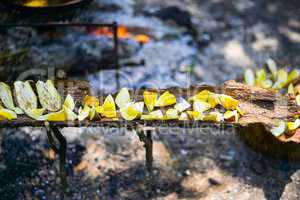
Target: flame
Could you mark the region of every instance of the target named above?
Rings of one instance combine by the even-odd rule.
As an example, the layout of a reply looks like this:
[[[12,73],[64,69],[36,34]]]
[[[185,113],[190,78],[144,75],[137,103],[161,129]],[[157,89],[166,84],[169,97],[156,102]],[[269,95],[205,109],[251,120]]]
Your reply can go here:
[[[28,7],[43,7],[48,5],[48,1],[46,0],[28,0],[30,1],[26,1],[23,5],[27,6]]]
[[[138,42],[142,44],[148,43],[150,41],[150,37],[144,34],[140,34],[134,35],[136,34],[131,34],[125,26],[119,26],[117,30],[117,34],[118,38],[123,39],[133,39]],[[104,35],[109,37],[113,37],[113,30],[112,32],[111,28],[105,27],[99,27],[101,28],[97,28],[91,31],[91,34],[93,34],[97,36]]]

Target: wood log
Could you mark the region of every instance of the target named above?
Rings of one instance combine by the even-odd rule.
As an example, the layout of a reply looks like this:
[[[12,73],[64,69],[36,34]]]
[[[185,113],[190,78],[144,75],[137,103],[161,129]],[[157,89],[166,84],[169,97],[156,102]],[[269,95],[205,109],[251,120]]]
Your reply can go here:
[[[116,120],[104,118],[98,120],[88,121],[90,120],[66,122],[52,122],[53,125],[60,127],[94,127],[98,126],[107,127],[138,127],[136,126],[169,127],[198,128],[209,125],[234,126],[238,127],[242,139],[255,149],[269,154],[275,157],[291,159],[300,159],[300,129],[296,131],[294,135],[277,138],[271,134],[270,130],[275,124],[276,120],[292,120],[294,116],[299,114],[300,107],[296,105],[295,98],[287,95],[283,96],[269,90],[257,87],[252,87],[232,80],[226,82],[220,86],[214,87],[206,85],[192,86],[188,88],[148,89],[151,91],[155,91],[162,93],[167,90],[171,92],[177,97],[181,97],[188,98],[205,89],[209,90],[216,93],[222,93],[231,96],[239,101],[239,106],[244,113],[237,123],[233,123],[225,122],[219,123],[196,121],[163,120],[149,121],[138,120],[128,121],[124,120],[120,117]],[[90,85],[84,81],[56,81],[55,84],[63,98],[68,94],[72,95],[78,106],[80,105],[85,95],[91,95],[91,90]],[[34,120],[24,115],[20,115],[17,120],[9,121],[0,121],[0,127],[17,127],[30,126],[35,127],[44,126],[44,122]],[[143,101],[143,90],[130,91],[131,95],[135,101]],[[106,95],[104,94],[99,96],[101,103],[105,99]]]

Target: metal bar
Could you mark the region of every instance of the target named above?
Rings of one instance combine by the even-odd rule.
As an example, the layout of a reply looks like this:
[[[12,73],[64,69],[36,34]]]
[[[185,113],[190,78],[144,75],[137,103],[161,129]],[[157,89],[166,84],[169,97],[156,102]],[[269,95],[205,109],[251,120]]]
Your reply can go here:
[[[153,145],[152,134],[152,130],[148,130],[144,131],[145,130],[138,130],[136,131],[140,140],[140,141],[144,143],[145,152],[145,156],[146,158],[145,163],[147,170],[148,174],[151,175],[152,175],[153,165]]]
[[[49,144],[50,148],[56,153],[58,154],[59,152],[59,150],[56,146],[56,144],[52,134],[52,132],[49,126],[49,123],[45,123],[46,131]]]
[[[191,129],[194,128],[201,128],[209,126],[213,126],[218,127],[221,125],[227,128],[237,128],[241,126],[240,124],[236,123],[225,122],[219,123],[200,121],[195,121],[189,120],[191,121],[170,120],[164,121],[166,120],[158,120],[152,121],[136,120],[130,121],[122,120],[121,118],[117,121],[108,118],[104,118],[97,121],[83,120],[85,121],[65,121],[51,122],[51,124],[56,126],[60,128],[69,127],[96,127],[115,128],[132,127],[136,128],[140,126],[155,127],[167,127]],[[43,127],[45,126],[43,121],[37,121],[30,118],[26,116],[22,116],[16,120],[12,121],[4,120],[6,121],[0,121],[0,128],[15,127]]]
[[[119,90],[120,86],[119,73],[120,67],[119,58],[119,54],[118,47],[119,49],[118,32],[118,26],[117,22],[109,23],[62,23],[53,22],[49,23],[23,23],[25,24],[17,23],[0,24],[0,28],[22,27],[106,27],[111,28],[113,33],[113,37],[114,49],[113,48],[114,54],[114,64],[116,69],[116,73],[115,77],[116,77],[117,90]]]
[[[68,189],[69,189],[67,180],[66,165],[66,156],[67,142],[65,138],[61,133],[57,127],[50,124],[50,128],[52,131],[55,137],[58,141],[60,145],[58,151],[59,149],[59,170],[61,182],[63,189],[65,193],[68,193]]]
[[[49,23],[23,23],[25,24],[17,23],[8,23],[6,24],[0,23],[0,27],[49,27],[53,26],[60,27],[70,27],[74,26],[83,27],[91,26],[98,27],[110,27],[114,28],[116,25],[116,23],[96,23],[60,23],[53,22]]]
[[[146,153],[146,164],[147,170],[150,176],[152,176],[153,166],[153,147],[152,132],[151,130],[147,130],[146,133],[145,147]]]
[[[146,130],[142,127],[143,128],[139,127],[136,131],[137,134],[140,140],[140,141],[144,143],[145,153],[146,160],[145,161],[145,165],[147,170],[145,182],[146,187],[145,194],[148,196],[156,192],[155,187],[153,172],[153,145],[152,134],[152,130]]]
[[[120,68],[119,59],[119,54],[118,47],[119,49],[118,33],[118,26],[117,22],[112,23],[114,24],[113,29],[112,27],[113,31],[113,34],[114,48],[115,59],[114,60],[115,64],[114,62],[116,69],[116,79],[117,89],[118,91],[120,87],[119,72]]]

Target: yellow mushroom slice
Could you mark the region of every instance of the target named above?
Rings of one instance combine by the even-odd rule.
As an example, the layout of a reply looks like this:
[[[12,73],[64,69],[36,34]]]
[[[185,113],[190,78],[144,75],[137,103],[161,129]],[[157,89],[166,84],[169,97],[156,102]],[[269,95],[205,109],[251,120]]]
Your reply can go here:
[[[155,110],[157,111],[153,111],[148,114],[144,115],[141,115],[141,120],[162,120],[163,118],[163,114],[161,110]]]
[[[75,104],[74,100],[71,95],[68,94],[64,102],[63,107],[64,113],[65,111],[66,118],[68,121],[72,121],[76,120],[78,116],[77,115],[73,110],[75,109]]]
[[[220,112],[214,111],[216,112],[211,112],[207,114],[204,115],[202,120],[205,121],[220,122],[222,121],[223,117],[223,116]]]
[[[270,58],[266,60],[266,63],[268,68],[271,73],[273,80],[276,80],[277,78],[277,67],[276,62],[272,59]]]
[[[23,111],[21,108],[17,107],[16,106],[14,111],[17,112],[15,113],[20,115],[25,113]]]
[[[287,126],[286,128],[286,123],[282,120],[278,121],[277,121],[274,127],[270,130],[273,136],[274,135],[276,137],[278,137],[285,133]]]
[[[273,82],[269,79],[266,80],[262,82],[261,83],[261,87],[266,88],[271,88],[273,86]]]
[[[39,81],[36,83],[36,87],[39,99],[40,104],[41,102],[42,107],[50,111],[59,111],[57,110],[61,109],[61,97],[57,90],[56,89],[52,81],[51,80],[47,80],[46,82]]]
[[[3,104],[6,108],[11,110],[15,110],[15,106],[13,100],[12,94],[10,86],[2,82],[0,82],[0,98]]]
[[[103,107],[104,106],[96,106],[95,109],[98,114],[102,114],[104,110]]]
[[[287,81],[289,83],[291,82],[300,76],[299,70],[298,69],[294,69],[288,74]]]
[[[180,114],[179,119],[179,120],[184,121],[190,120],[189,119],[189,117],[187,113],[185,112],[184,112]]]
[[[184,98],[180,97],[178,100],[178,101],[174,107],[178,112],[182,112],[186,110],[191,107],[190,103],[185,100]]]
[[[99,99],[93,96],[86,95],[84,98],[83,103],[83,105],[87,105],[91,107],[94,106],[96,107],[100,105],[99,100]]]
[[[250,86],[254,86],[255,84],[255,76],[252,70],[250,69],[246,69],[245,73],[244,74],[244,80],[246,84]]]
[[[172,105],[176,103],[176,99],[175,95],[174,95],[168,91],[167,91],[163,93],[158,99],[155,106],[160,107],[162,107]]]
[[[208,90],[203,90],[201,91],[197,94],[194,96],[190,98],[189,97],[189,101],[201,101],[205,102],[207,101],[209,96],[212,94],[214,94]]]
[[[262,85],[267,78],[266,71],[263,69],[259,69],[261,70],[256,71],[256,85],[261,86],[262,86]]]
[[[218,94],[213,93],[208,90],[203,90],[196,95],[189,99],[190,100],[195,101],[208,102],[211,106],[211,108],[214,108],[217,104],[218,106]]]
[[[119,108],[122,108],[127,105],[130,101],[130,95],[128,89],[125,87],[121,89],[117,95],[115,99],[115,102]]]
[[[0,108],[0,117],[3,118],[10,120],[12,120],[17,119],[17,115],[14,111],[7,109],[2,108],[1,110]]]
[[[99,119],[101,118],[97,111],[96,112],[96,108],[97,107],[93,106],[90,108],[89,117],[90,120]]]
[[[211,108],[215,108],[219,103],[219,95],[214,93],[210,93],[210,95],[208,97],[207,102],[210,104]]]
[[[278,69],[277,75],[277,79],[273,86],[273,88],[277,89],[281,89],[286,83],[288,78],[288,74],[285,69],[280,69],[279,71]]]
[[[178,113],[179,112],[175,109],[168,109],[166,112],[166,114],[164,118],[166,120],[174,120],[179,118]]]
[[[230,112],[229,110],[225,112],[224,115],[224,119],[227,121],[231,122],[238,123],[239,118],[239,114],[237,110],[231,111]]]
[[[52,113],[50,113],[44,116],[42,116],[38,119],[43,121],[45,120],[46,121],[53,121],[58,122],[63,121],[67,121],[66,114],[65,116],[65,112],[64,110],[60,110],[60,111]]]
[[[102,116],[108,118],[116,118],[117,116],[116,108],[114,99],[113,98],[111,95],[108,95],[105,100],[102,107],[103,107],[103,109]]]
[[[130,121],[135,119],[139,117],[143,113],[144,107],[144,102],[140,102],[134,103],[130,102],[132,103],[128,103],[127,105],[120,109],[121,116],[126,120],[128,120]]]
[[[34,92],[29,82],[29,81],[24,82],[20,81],[16,81],[15,83],[14,81],[14,86],[16,97],[17,102],[20,108],[25,111],[28,110],[38,109],[37,108],[37,97]]]
[[[193,110],[198,112],[201,113],[202,113],[210,109],[211,109],[211,105],[210,104],[206,102],[200,101],[196,100],[198,101],[194,101],[193,104]]]
[[[297,84],[294,88],[295,95],[300,94],[300,84]]]
[[[287,127],[289,131],[292,131],[296,129],[300,126],[300,119],[297,119],[293,122],[287,122]]]
[[[159,95],[155,92],[144,91],[143,95],[144,101],[145,104],[149,112],[153,111],[154,107],[155,107],[158,96]]]
[[[219,104],[223,106],[225,109],[229,110],[233,110],[237,109],[239,101],[238,103],[238,100],[235,99],[230,96],[222,94],[220,95],[219,96]]]
[[[36,120],[39,120],[40,118],[43,114],[45,112],[45,108],[41,108],[39,109],[27,110],[25,111],[26,115]]]
[[[265,70],[263,69],[259,70],[256,73],[256,78],[255,85],[263,88],[271,88],[273,84],[273,82],[269,79],[267,79],[267,75]]]
[[[190,119],[197,120],[202,120],[203,118],[203,117],[202,113],[201,113],[197,111],[187,111],[187,115],[188,115]]]
[[[300,106],[300,94],[298,94],[295,98],[297,105]]]
[[[82,107],[79,108],[78,113],[78,120],[81,121],[82,121],[88,117],[90,113],[90,107],[86,105],[82,108]]]
[[[74,110],[75,108],[75,102],[72,96],[68,94],[67,97],[66,97],[63,105],[67,108],[71,110]]]
[[[294,87],[292,83],[290,83],[288,87],[288,94],[295,95],[295,91]]]
[[[63,110],[65,113],[66,119],[69,121],[73,121],[77,119],[78,117],[76,113],[74,113],[74,111],[66,106],[64,104],[63,106]]]

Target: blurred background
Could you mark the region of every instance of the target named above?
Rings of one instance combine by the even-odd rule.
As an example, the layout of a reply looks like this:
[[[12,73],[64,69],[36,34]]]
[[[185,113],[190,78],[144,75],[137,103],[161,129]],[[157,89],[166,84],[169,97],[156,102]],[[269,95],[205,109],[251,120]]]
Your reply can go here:
[[[21,11],[4,3],[0,5],[0,24],[5,25],[15,23],[31,24],[36,23],[62,22],[66,23],[75,22],[85,23],[87,26],[53,27],[0,27],[0,77],[2,81],[12,81],[18,79],[52,79],[63,78],[89,80],[95,94],[114,92],[120,87],[139,88],[145,87],[164,88],[172,86],[185,87],[196,84],[220,84],[227,80],[240,78],[246,68],[254,68],[262,66],[267,58],[272,58],[281,66],[291,66],[297,68],[300,62],[300,3],[296,0],[211,0],[207,1],[187,0],[138,0],[95,0],[76,7],[68,7],[64,9],[35,11]],[[69,199],[162,199],[166,200],[191,199],[300,199],[300,176],[299,163],[272,159],[250,149],[239,138],[235,129],[204,128],[195,130],[173,129],[157,129],[154,135],[154,157],[156,184],[157,190],[147,192],[145,183],[144,154],[143,145],[132,131],[123,129],[83,128],[67,128],[62,130],[68,141],[68,178],[73,195]],[[0,155],[0,199],[62,199],[63,195],[59,182],[57,162],[54,152],[49,149],[44,129],[21,128],[19,129],[2,129]],[[116,58],[113,31],[107,27],[90,27],[88,23],[112,23],[117,21],[118,53]]]

